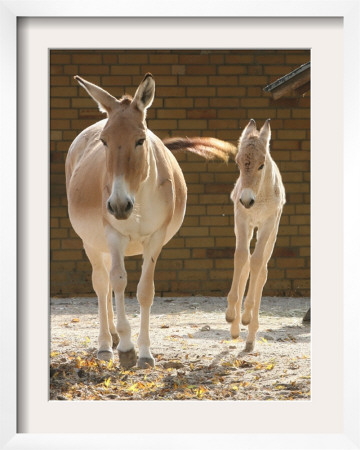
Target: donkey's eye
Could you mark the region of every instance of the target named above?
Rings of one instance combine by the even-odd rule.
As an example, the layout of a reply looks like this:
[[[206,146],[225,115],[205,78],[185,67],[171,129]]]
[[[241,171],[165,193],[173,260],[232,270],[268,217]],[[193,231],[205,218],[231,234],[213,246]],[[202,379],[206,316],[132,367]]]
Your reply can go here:
[[[100,139],[104,146],[107,147],[107,144],[105,140],[104,139]]]
[[[140,146],[143,145],[144,141],[145,143],[145,139],[141,139],[136,142],[136,146]]]
[[[264,164],[260,165],[261,166],[257,169],[259,170],[262,170],[264,168]]]

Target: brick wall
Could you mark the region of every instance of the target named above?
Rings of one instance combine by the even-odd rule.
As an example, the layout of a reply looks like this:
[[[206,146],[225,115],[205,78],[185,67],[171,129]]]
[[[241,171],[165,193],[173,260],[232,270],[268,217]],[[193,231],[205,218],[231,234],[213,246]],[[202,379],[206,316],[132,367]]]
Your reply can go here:
[[[284,209],[274,253],[269,263],[269,276],[264,291],[265,295],[309,295],[310,289],[310,97],[273,99],[262,90],[264,86],[310,60],[310,51],[239,51],[235,50],[197,51],[56,51],[50,53],[51,141],[51,205],[50,212],[51,234],[51,295],[72,296],[93,294],[91,283],[91,268],[82,248],[82,243],[72,229],[68,218],[65,188],[64,163],[69,144],[84,128],[104,117],[87,94],[72,78],[77,74],[101,86],[118,98],[126,92],[132,95],[146,72],[153,73],[156,84],[156,97],[148,113],[148,127],[161,138],[168,136],[213,136],[236,143],[242,130],[250,118],[254,118],[260,126],[266,118],[271,118],[272,135],[271,152],[281,171],[287,194],[287,203]],[[235,239],[233,228],[233,206],[229,196],[238,175],[235,163],[207,162],[194,155],[179,155],[178,159],[183,170],[188,187],[188,200],[186,216],[180,231],[164,248],[157,264],[155,287],[158,295],[226,295],[231,285]],[[133,257],[126,260],[128,275],[127,296],[135,293],[141,267],[141,257]]]

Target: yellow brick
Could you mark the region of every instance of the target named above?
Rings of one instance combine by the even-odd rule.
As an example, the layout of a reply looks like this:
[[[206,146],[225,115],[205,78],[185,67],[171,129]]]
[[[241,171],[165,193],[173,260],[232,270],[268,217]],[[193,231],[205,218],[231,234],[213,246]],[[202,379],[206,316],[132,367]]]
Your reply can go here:
[[[102,56],[100,53],[90,52],[92,53],[88,53],[80,54],[82,53],[72,55],[72,63],[75,64],[101,64],[102,62]]]
[[[176,120],[168,119],[170,120],[165,119],[157,120],[152,119],[150,120],[149,121],[149,128],[153,130],[160,129],[166,129],[171,130],[177,128],[177,122]]]
[[[309,278],[310,275],[309,270],[310,269],[287,269],[286,272],[287,277],[291,279],[300,279]]]
[[[157,111],[157,118],[160,119],[185,119],[186,117],[186,112],[182,109],[163,109]]]
[[[210,237],[204,237],[198,238],[200,237],[193,238],[189,238],[189,237],[185,239],[186,244],[186,248],[196,248],[213,247],[215,242],[214,243],[214,238]]]
[[[208,276],[208,274],[206,270],[183,270],[178,273],[178,279],[181,280],[197,281],[202,280],[207,280]]]
[[[184,263],[184,268],[190,270],[188,269],[192,269],[196,270],[200,268],[203,269],[209,269],[213,268],[214,263],[212,260],[208,259],[191,259],[189,260],[185,260]]]
[[[217,93],[218,97],[242,97],[247,94],[246,93],[246,88],[244,87],[237,87],[231,86],[233,87],[217,87]]]
[[[70,55],[66,54],[62,54],[54,51],[51,51],[50,54],[50,63],[51,65],[56,64],[69,64],[71,60],[71,59]]]
[[[216,94],[216,89],[213,87],[187,87],[186,89],[186,93],[188,96],[195,97],[208,97],[215,96]]]
[[[210,270],[210,279],[213,280],[217,280],[232,279],[233,275],[233,270],[222,270],[216,269],[218,270]]]
[[[131,76],[122,76],[116,75],[118,76],[102,76],[101,79],[101,85],[104,89],[108,89],[109,87],[116,86],[126,86],[131,84]]]
[[[60,251],[55,251],[51,252],[51,256],[52,260],[57,261],[70,261],[82,259],[82,252],[79,250],[58,250]]]
[[[227,226],[229,227],[222,226],[224,227],[211,227],[210,230],[210,236],[232,236],[230,237],[234,236],[234,231],[233,227]]]
[[[178,127],[182,129],[189,129],[187,130],[196,129],[200,129],[205,128],[207,127],[207,123],[206,120],[199,120],[194,119],[190,120],[179,120],[178,123]]]
[[[150,54],[149,56],[150,64],[177,64],[178,62],[182,63],[179,60],[179,56],[175,54],[171,54],[162,53],[158,54]]]
[[[190,257],[190,250],[188,249],[170,249],[164,248],[162,251],[162,259],[186,259]]]
[[[185,226],[183,225],[180,230],[179,232],[180,236],[185,236],[183,237],[192,236],[208,236],[209,234],[209,228],[207,227],[193,227]]]
[[[119,54],[118,57],[118,61],[121,65],[125,65],[133,64],[137,65],[138,64],[144,64],[148,62],[149,58],[149,57],[148,53],[144,53],[138,52],[133,53],[129,51],[125,51],[125,53],[123,54]]]
[[[157,270],[155,273],[155,280],[175,280],[177,277],[177,272],[175,271],[166,270],[166,271]]]
[[[247,69],[246,66],[242,65],[223,65],[218,68],[218,71],[220,75],[231,75],[235,74],[238,75],[242,75],[247,73]]]
[[[190,86],[203,86],[207,84],[207,77],[203,76],[187,76],[183,75],[185,76],[179,76],[179,85]]]
[[[227,247],[234,248],[235,246],[235,236],[231,237],[216,237],[215,240],[215,246],[218,247]]]
[[[226,76],[222,76],[216,75],[218,76],[210,76],[209,79],[209,84],[213,86],[228,86],[232,85],[235,86],[238,84],[238,80],[237,76],[232,76],[230,75]]]

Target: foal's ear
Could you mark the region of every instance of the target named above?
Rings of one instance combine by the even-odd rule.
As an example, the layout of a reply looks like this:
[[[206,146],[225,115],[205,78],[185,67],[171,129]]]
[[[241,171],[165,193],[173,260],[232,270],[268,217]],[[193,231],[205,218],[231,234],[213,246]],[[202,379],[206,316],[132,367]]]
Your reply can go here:
[[[98,104],[99,110],[108,114],[116,107],[117,99],[108,93],[108,92],[92,83],[88,82],[77,75],[73,77],[78,81],[78,82],[89,94]]]
[[[142,112],[146,112],[146,109],[150,107],[153,101],[155,93],[155,82],[151,73],[147,73],[142,81],[139,86],[135,94],[132,104],[138,109]]]
[[[259,137],[267,147],[269,143],[271,136],[270,119],[267,119],[262,127],[260,131]]]
[[[256,130],[256,123],[254,119],[250,119],[249,123],[247,125],[243,131],[240,138],[240,141],[245,138],[249,136],[251,134]]]

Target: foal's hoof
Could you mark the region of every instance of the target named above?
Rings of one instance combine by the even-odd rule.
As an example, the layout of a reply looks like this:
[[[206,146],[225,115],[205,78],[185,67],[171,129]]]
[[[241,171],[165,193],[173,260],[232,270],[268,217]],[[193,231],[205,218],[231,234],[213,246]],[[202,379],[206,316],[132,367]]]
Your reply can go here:
[[[252,317],[252,313],[251,311],[248,313],[244,312],[241,320],[243,325],[245,326],[250,324]]]
[[[136,365],[137,356],[136,355],[135,349],[133,348],[126,352],[118,351],[119,356],[120,364],[124,369],[130,368]]]
[[[246,345],[244,351],[247,352],[252,352],[254,349],[254,342],[246,342]]]
[[[228,323],[232,323],[233,322],[235,318],[235,314],[230,312],[230,311],[227,310],[226,313],[225,318]]]
[[[111,351],[103,350],[99,350],[97,354],[97,359],[105,361],[111,361],[109,360],[113,359],[113,352]]]
[[[234,324],[234,322],[233,322],[230,329],[230,332],[232,339],[237,339],[239,337],[240,333],[240,328],[238,324]]]
[[[155,362],[153,358],[139,358],[137,362],[137,366],[141,369],[145,369],[154,367],[155,366]]]
[[[111,333],[112,339],[112,346],[114,349],[117,348],[118,345],[120,341],[120,338],[118,334],[116,333],[112,334]]]

